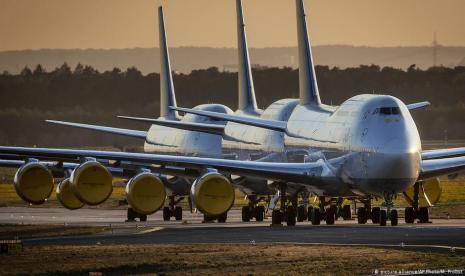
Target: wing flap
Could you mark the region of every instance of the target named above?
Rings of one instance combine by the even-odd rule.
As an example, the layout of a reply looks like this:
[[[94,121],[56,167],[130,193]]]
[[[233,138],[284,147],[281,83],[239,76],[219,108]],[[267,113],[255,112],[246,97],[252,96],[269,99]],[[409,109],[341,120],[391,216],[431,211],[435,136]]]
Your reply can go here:
[[[146,131],[133,130],[129,129],[118,128],[103,126],[87,124],[76,123],[70,122],[51,120],[46,120],[46,122],[54,124],[86,129],[91,130],[109,133],[132,137],[146,140],[147,135]]]

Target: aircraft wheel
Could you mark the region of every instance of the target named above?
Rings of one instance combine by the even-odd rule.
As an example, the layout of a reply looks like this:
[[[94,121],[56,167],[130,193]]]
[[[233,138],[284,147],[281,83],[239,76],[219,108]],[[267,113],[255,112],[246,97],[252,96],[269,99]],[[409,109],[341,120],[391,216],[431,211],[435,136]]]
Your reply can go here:
[[[169,207],[164,207],[163,210],[163,220],[165,221],[169,221],[171,216],[171,212]]]
[[[393,209],[395,210],[391,210],[390,215],[391,226],[397,226],[398,224],[398,214],[397,210]]]
[[[357,210],[357,216],[358,224],[366,224],[367,220],[367,209],[364,207],[359,207]]]
[[[140,215],[139,218],[140,221],[143,222],[147,221],[147,215]]]
[[[182,208],[180,206],[176,206],[174,212],[175,219],[178,221],[182,220]]]
[[[308,221],[311,221],[312,220],[312,216],[313,208],[312,206],[309,206],[307,210],[307,217]]]
[[[288,206],[286,212],[286,222],[288,226],[295,226],[296,224],[296,212],[294,206]]]
[[[373,224],[377,224],[380,223],[380,207],[374,207],[372,208],[371,217]]]
[[[277,225],[282,223],[282,214],[280,210],[273,210],[272,215],[272,223],[273,225]]]
[[[265,211],[264,206],[257,206],[255,210],[256,210],[255,218],[257,222],[263,221],[264,219],[264,215]]]
[[[427,207],[420,207],[419,210],[419,222],[421,223],[425,223],[429,222],[429,211]]]
[[[337,209],[333,207],[335,206],[330,206],[330,208],[326,209],[326,211],[325,220],[327,225],[333,225],[335,222],[335,215],[336,217],[335,210]]]
[[[136,217],[136,213],[135,212],[132,208],[128,208],[127,211],[127,219],[128,223],[130,221],[134,221]]]
[[[243,206],[242,209],[242,221],[244,222],[248,222],[250,221],[250,217],[249,208],[248,206]]]
[[[306,217],[305,211],[305,207],[301,205],[302,206],[298,206],[297,211],[297,221],[300,222],[304,221]]]
[[[311,219],[312,225],[320,225],[321,217],[320,209],[318,208],[313,208],[312,213]]]
[[[380,226],[386,226],[387,220],[387,214],[386,210],[380,210],[379,215],[379,220]]]
[[[218,217],[218,222],[221,223],[225,223],[227,219],[227,212],[226,212],[222,214]]]
[[[415,212],[413,207],[406,207],[405,210],[405,223],[414,223],[415,219]]]
[[[343,214],[343,220],[351,220],[352,218],[351,206],[349,205],[344,205],[343,208],[342,212]]]

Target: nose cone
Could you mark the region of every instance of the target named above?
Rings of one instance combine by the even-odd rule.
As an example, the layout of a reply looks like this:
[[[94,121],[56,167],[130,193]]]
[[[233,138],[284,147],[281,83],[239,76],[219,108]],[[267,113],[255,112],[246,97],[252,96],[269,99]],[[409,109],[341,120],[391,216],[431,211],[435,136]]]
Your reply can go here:
[[[415,139],[407,139],[403,138],[394,138],[388,139],[380,156],[384,164],[381,174],[383,174],[385,178],[406,179],[417,179],[420,171],[420,152],[421,150],[419,142]]]

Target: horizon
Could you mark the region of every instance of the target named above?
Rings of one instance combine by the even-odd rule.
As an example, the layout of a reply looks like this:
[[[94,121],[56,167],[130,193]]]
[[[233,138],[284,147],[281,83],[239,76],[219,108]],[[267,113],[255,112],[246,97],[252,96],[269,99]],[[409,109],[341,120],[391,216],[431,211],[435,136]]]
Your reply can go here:
[[[236,43],[235,16],[234,0],[202,0],[192,1],[172,0],[168,1],[152,0],[129,1],[125,0],[90,0],[76,1],[44,0],[39,2],[34,0],[20,0],[14,1],[0,0],[0,51],[52,49],[117,49],[150,48],[158,44],[156,12],[156,7],[163,2],[169,45],[173,47],[194,47],[235,48]],[[438,44],[454,47],[465,47],[465,18],[462,11],[465,10],[465,1],[449,0],[440,1],[434,0],[384,1],[356,0],[348,2],[341,0],[306,1],[306,8],[309,31],[315,47],[327,45],[354,45],[358,47],[420,47],[432,45],[436,32]],[[246,0],[243,5],[250,48],[296,47],[295,5],[293,0]]]

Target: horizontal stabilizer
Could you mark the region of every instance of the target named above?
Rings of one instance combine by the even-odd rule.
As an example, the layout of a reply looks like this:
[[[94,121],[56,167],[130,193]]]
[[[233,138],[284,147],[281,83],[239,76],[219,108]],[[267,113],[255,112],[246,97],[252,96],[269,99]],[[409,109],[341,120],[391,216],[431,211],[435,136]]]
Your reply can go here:
[[[147,136],[147,132],[145,131],[132,130],[128,129],[117,128],[102,126],[86,124],[68,122],[51,120],[46,120],[46,122],[56,124],[85,129],[92,130],[109,133],[121,135],[131,137],[143,139],[145,140]]]
[[[222,135],[224,130],[224,126],[222,125],[211,124],[201,123],[188,122],[178,121],[166,120],[147,118],[136,117],[122,116],[117,116],[118,118],[136,121],[159,125],[179,129],[186,130],[202,132],[211,134]]]
[[[236,123],[258,127],[278,131],[285,132],[287,123],[282,121],[261,119],[259,118],[234,115],[207,111],[196,110],[192,109],[176,107],[169,107],[175,110],[187,113],[203,116],[209,117],[214,119],[227,121]]]
[[[414,104],[408,104],[407,107],[409,110],[413,110],[426,107],[430,105],[430,102],[426,101],[422,101],[424,102],[412,103]]]

